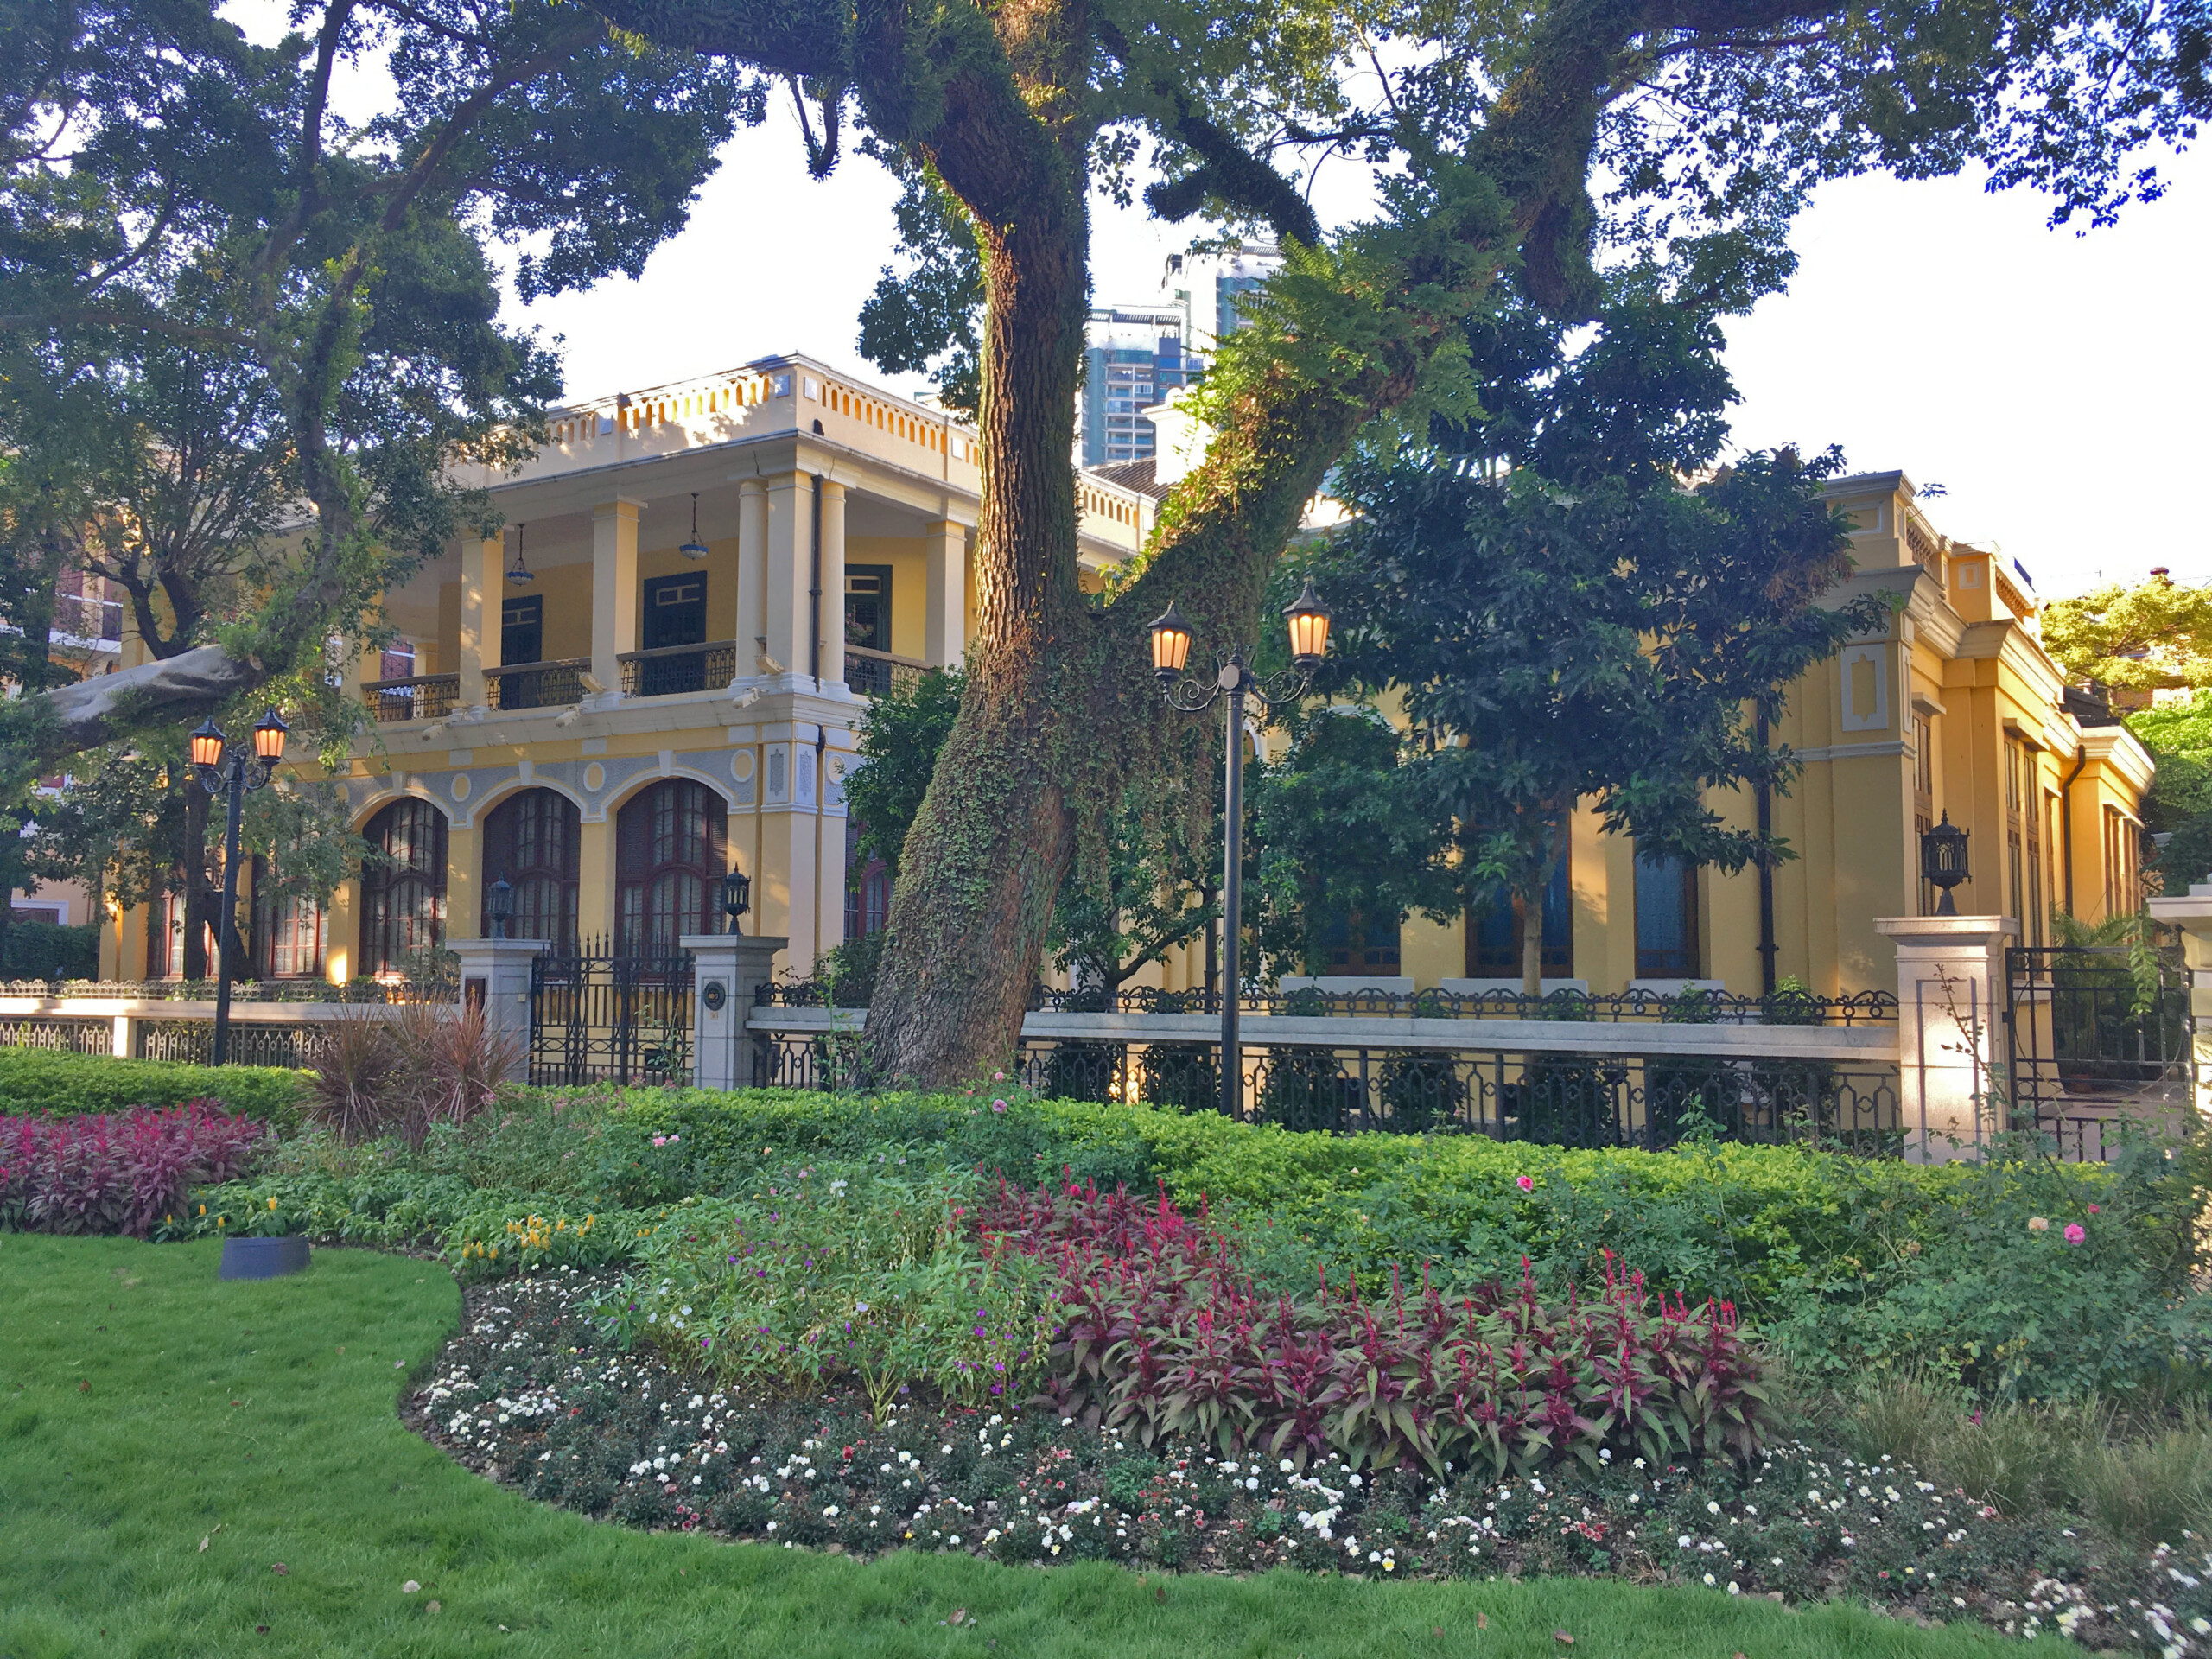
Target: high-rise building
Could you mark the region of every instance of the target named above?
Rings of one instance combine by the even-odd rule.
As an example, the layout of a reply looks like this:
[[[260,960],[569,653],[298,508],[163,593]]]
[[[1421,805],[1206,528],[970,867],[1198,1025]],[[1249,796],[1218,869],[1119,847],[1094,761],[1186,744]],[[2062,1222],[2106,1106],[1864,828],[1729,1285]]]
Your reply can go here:
[[[1254,243],[1233,249],[1198,251],[1169,256],[1163,276],[1162,291],[1170,302],[1184,312],[1192,348],[1203,357],[1210,356],[1222,340],[1244,325],[1243,298],[1282,268],[1283,260],[1277,245]]]
[[[1150,458],[1155,452],[1154,428],[1141,412],[1203,372],[1203,361],[1187,350],[1188,320],[1183,309],[1109,308],[1092,311],[1088,322],[1084,385],[1079,407],[1078,446],[1081,466],[1092,467]]]

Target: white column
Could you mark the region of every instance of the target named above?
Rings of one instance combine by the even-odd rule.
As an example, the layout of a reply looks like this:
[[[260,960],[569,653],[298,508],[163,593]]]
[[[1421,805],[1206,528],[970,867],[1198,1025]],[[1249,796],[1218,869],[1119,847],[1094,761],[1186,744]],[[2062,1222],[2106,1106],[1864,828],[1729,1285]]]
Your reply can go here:
[[[2153,919],[2182,931],[2184,963],[2190,976],[2196,1109],[2201,1120],[2212,1108],[2212,883],[2192,884],[2188,894],[2151,899],[2147,906]]]
[[[758,658],[766,649],[765,567],[768,533],[769,511],[766,483],[756,477],[739,480],[739,543],[734,631],[738,677],[747,678],[762,673]]]
[[[821,632],[819,680],[823,686],[844,683],[845,543],[846,486],[826,479],[821,485],[821,569],[819,623]]]
[[[692,956],[695,966],[694,1050],[694,1086],[703,1089],[729,1090],[751,1086],[752,1068],[747,1027],[757,988],[772,978],[774,957],[788,942],[776,936],[716,934],[684,936],[680,943]]]
[[[807,474],[793,473],[771,477],[766,482],[767,512],[765,566],[766,654],[779,666],[764,672],[804,677],[811,673],[810,597],[812,519],[811,480]]]
[[[458,956],[461,1007],[481,1001],[491,1031],[519,1045],[526,1077],[531,1014],[530,998],[532,960],[550,947],[546,941],[482,938],[450,938],[448,946]]]
[[[933,666],[957,666],[963,660],[965,645],[966,533],[963,526],[951,520],[940,520],[925,525],[926,591],[925,659]]]
[[[643,502],[619,497],[593,508],[593,603],[590,671],[602,689],[598,696],[611,702],[620,696],[621,686],[620,655],[638,649],[639,579],[637,567],[638,518]]]
[[[1994,916],[1877,917],[1875,929],[1895,941],[1897,949],[1899,1097],[1907,1159],[1929,1163],[1976,1155],[1987,1135],[2005,1128],[2002,1069],[2010,1061],[2002,1034],[2006,984],[2005,950],[2019,933],[2016,919]]]
[[[500,540],[465,537],[461,544],[461,609],[457,654],[458,684],[456,703],[462,709],[482,709],[486,702],[484,668],[499,664],[499,629]]]

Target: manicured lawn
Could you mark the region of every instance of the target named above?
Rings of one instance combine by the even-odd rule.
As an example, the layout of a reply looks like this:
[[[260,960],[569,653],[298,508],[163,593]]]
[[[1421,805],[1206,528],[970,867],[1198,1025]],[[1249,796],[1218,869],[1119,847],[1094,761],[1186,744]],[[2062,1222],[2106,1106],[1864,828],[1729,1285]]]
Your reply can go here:
[[[393,1413],[399,1383],[436,1350],[459,1314],[458,1290],[440,1266],[366,1252],[321,1250],[308,1274],[265,1284],[219,1284],[215,1243],[166,1246],[0,1234],[0,1659],[66,1654],[643,1654],[1061,1656],[1116,1659],[1205,1654],[1392,1659],[1400,1655],[1563,1655],[1554,1631],[1572,1632],[1574,1654],[1714,1659],[1983,1654],[2022,1644],[1967,1627],[1927,1632],[1858,1609],[1789,1610],[1706,1592],[1647,1591],[1574,1580],[1468,1585],[1371,1584],[1281,1573],[1250,1580],[1143,1577],[1101,1564],[1036,1570],[906,1553],[874,1563],[678,1535],[645,1535],[538,1506],[470,1475],[401,1427]]]

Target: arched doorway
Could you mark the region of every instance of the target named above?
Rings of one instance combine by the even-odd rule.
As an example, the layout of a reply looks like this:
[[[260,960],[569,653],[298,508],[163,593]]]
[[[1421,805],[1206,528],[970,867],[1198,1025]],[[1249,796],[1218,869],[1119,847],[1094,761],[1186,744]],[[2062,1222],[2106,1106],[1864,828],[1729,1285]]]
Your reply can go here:
[[[488,910],[490,885],[503,878],[511,885],[512,909],[507,933],[511,938],[546,940],[572,947],[577,940],[581,824],[579,808],[557,791],[540,787],[524,791],[499,804],[485,819],[482,863],[483,906],[481,938],[493,935]]]
[[[668,779],[650,786],[620,809],[617,817],[617,956],[673,955],[683,934],[714,932],[719,885],[727,869],[725,804],[721,797],[703,785],[683,779]]]
[[[392,803],[374,816],[362,831],[365,838],[383,856],[365,861],[362,872],[361,972],[372,976],[404,974],[411,953],[442,945],[448,889],[448,823],[443,815],[428,802],[410,798]]]

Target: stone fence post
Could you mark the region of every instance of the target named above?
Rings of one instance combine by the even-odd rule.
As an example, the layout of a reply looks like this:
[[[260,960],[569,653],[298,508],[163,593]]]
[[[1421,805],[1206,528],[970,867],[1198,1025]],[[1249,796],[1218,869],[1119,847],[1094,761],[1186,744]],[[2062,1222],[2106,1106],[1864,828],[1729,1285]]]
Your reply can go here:
[[[2178,929],[2183,936],[2183,959],[2189,976],[2192,1039],[2192,1074],[2194,1105],[2200,1121],[2212,1109],[2212,883],[2193,884],[2187,895],[2151,898],[2147,906],[2153,920]]]
[[[470,938],[448,940],[448,945],[460,959],[460,1005],[464,1008],[480,1004],[485,1011],[490,1033],[513,1039],[526,1077],[531,1030],[531,990],[533,960],[550,948],[548,941]]]
[[[728,1090],[749,1085],[752,1074],[745,1038],[758,987],[772,980],[774,957],[789,944],[785,936],[710,934],[683,936],[680,944],[692,956],[695,966],[693,1025],[695,1087]]]
[[[2001,1074],[2010,1063],[2003,1027],[2006,1004],[2005,950],[2020,931],[2016,919],[1995,916],[1878,917],[1875,929],[1895,941],[1897,948],[1899,1101],[1908,1160],[1925,1163],[1975,1156],[1987,1135],[2004,1127]]]

